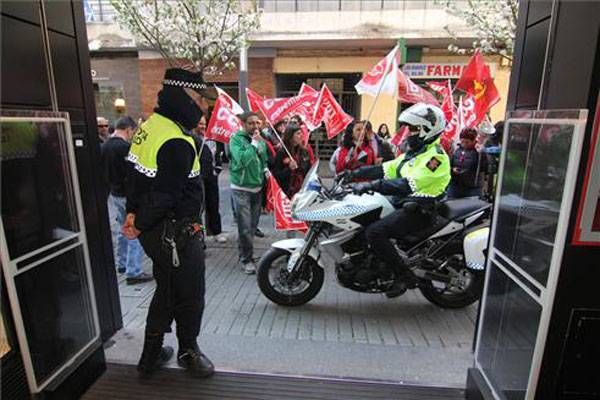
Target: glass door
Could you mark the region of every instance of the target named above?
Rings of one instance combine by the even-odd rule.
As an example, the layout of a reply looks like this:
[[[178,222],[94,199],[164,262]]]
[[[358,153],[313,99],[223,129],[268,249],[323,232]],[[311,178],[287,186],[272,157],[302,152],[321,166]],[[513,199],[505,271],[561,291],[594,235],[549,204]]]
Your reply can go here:
[[[49,385],[58,383],[100,346],[99,327],[90,268],[88,251],[68,113],[2,111],[0,116],[1,202],[2,216],[0,225],[2,266],[20,348],[30,389],[35,394]]]
[[[487,268],[486,282],[482,302],[476,350],[476,366],[482,374],[498,399],[533,399],[546,338],[565,240],[587,114],[586,110],[563,111],[516,111],[511,113],[506,123]]]

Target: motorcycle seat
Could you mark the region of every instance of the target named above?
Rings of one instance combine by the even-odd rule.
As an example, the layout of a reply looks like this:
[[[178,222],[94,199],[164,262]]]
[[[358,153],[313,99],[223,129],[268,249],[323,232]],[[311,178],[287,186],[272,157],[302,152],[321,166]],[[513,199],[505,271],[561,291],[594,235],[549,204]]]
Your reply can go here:
[[[486,209],[492,206],[487,202],[474,197],[469,197],[457,199],[447,200],[441,203],[437,213],[448,220],[453,220],[461,222],[471,215]]]

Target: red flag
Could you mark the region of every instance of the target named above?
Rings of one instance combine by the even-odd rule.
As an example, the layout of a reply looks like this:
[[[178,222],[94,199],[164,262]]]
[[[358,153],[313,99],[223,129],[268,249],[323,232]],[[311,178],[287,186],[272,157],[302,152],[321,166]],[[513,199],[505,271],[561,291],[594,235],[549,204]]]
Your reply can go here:
[[[326,84],[324,84],[320,92],[315,109],[315,120],[324,122],[329,140],[334,137],[345,129],[348,124],[353,121],[353,117],[345,113],[342,108],[336,100],[334,95],[328,88]]]
[[[409,131],[408,127],[405,125],[400,127],[398,131],[390,141],[398,150],[396,155],[400,154],[399,148],[401,144],[408,135]]]
[[[475,103],[474,106],[475,121],[473,125],[476,125],[483,120],[488,110],[500,100],[500,95],[495,85],[488,66],[486,65],[480,52],[476,51],[463,71],[459,80],[456,85],[456,88],[461,89],[473,97]]]
[[[260,105],[264,97],[258,94],[252,90],[248,88],[246,88],[246,93],[250,109],[254,112],[261,111]]]
[[[228,94],[223,90],[215,85],[215,88],[218,94],[218,98],[220,98],[223,104],[227,106],[236,115],[241,114],[244,112],[243,108]]]
[[[241,121],[237,117],[226,99],[219,95],[215,103],[211,117],[205,133],[206,140],[213,140],[228,144],[232,135],[243,128]]]
[[[445,81],[428,81],[426,83],[428,87],[441,96],[444,97],[446,91],[449,84]]]
[[[370,70],[365,75],[354,87],[359,95],[366,94],[376,97],[378,92],[382,93],[386,93],[393,96],[397,96],[397,89],[398,85],[397,76],[394,71],[398,70],[399,59],[398,46],[397,46],[381,60]]]
[[[478,108],[477,101],[474,96],[468,94],[461,99],[461,112],[459,115],[460,129],[476,127],[479,122],[481,121],[480,117],[477,113]],[[482,118],[485,117],[485,112],[482,116]]]
[[[295,114],[300,115],[308,128],[308,129],[313,130],[317,128],[320,124],[320,121],[316,121],[314,118],[316,102],[317,102],[319,96],[319,92],[310,86],[303,83],[299,91],[298,96],[302,97],[305,99],[300,106],[296,109]]]
[[[313,94],[305,94],[301,96],[296,96],[285,98],[266,98],[262,97],[250,89],[247,89],[247,94],[250,107],[253,111],[261,111],[267,119],[272,125],[286,117],[290,117],[296,114],[302,114],[308,108],[314,108],[315,99]]]
[[[268,202],[274,208],[275,226],[275,230],[293,230],[306,231],[308,228],[305,222],[293,220],[291,216],[291,201],[286,195],[280,187],[277,181],[273,175],[269,173],[268,182],[268,189],[267,194]]]
[[[439,106],[439,103],[431,93],[413,82],[399,69],[397,69],[398,89],[398,100],[407,103],[417,103],[422,102],[428,104]]]
[[[447,153],[451,154],[452,149],[452,145],[459,132],[459,114],[453,100],[453,91],[449,80],[443,84],[443,88],[437,87],[438,82],[428,82],[428,86],[432,87],[432,85],[437,86],[436,91],[442,96],[442,101],[441,108],[446,119],[446,124],[445,129],[440,138],[441,145]]]

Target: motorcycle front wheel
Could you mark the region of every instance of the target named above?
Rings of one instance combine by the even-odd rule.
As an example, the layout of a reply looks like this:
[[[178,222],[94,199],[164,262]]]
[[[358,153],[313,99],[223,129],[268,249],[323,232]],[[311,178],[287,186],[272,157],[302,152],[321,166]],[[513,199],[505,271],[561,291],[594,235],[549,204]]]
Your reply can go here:
[[[270,248],[263,256],[259,262],[257,270],[257,277],[258,285],[262,293],[270,300],[278,305],[289,306],[297,306],[305,304],[314,298],[322,288],[324,280],[324,271],[313,258],[309,256],[305,257],[299,268],[298,275],[292,279],[287,271],[286,267],[291,254],[287,251],[277,248]]]

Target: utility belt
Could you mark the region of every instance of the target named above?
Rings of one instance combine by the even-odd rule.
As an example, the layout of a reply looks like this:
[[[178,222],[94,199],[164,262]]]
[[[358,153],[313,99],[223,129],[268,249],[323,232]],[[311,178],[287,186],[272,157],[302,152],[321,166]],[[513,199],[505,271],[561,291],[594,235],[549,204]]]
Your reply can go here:
[[[183,250],[192,240],[204,241],[204,226],[200,224],[199,219],[191,217],[176,219],[173,217],[168,217],[163,222],[162,232],[160,237],[161,243],[161,250],[171,257],[173,267],[180,267],[180,262],[178,252]]]

